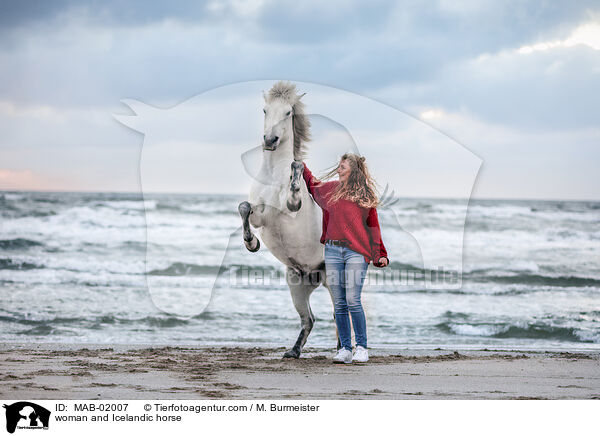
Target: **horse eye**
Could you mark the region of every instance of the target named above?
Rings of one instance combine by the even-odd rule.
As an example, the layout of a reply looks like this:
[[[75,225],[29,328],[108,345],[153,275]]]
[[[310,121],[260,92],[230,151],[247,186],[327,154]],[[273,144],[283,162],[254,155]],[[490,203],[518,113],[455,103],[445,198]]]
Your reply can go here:
[[[289,116],[291,113],[291,111],[288,111],[286,114],[286,116]]]
[[[263,113],[266,114],[266,109],[263,109]]]

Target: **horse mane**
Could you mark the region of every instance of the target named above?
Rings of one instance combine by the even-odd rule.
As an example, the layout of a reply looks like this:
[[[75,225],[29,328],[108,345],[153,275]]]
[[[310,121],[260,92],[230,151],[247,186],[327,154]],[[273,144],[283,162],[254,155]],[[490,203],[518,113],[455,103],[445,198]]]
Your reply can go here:
[[[307,151],[305,143],[310,141],[310,130],[311,124],[309,119],[304,110],[305,106],[300,100],[302,96],[297,94],[296,85],[290,82],[278,81],[268,92],[268,103],[275,99],[280,99],[291,105],[293,114],[292,120],[294,139],[293,148],[294,160],[299,161],[304,160]]]

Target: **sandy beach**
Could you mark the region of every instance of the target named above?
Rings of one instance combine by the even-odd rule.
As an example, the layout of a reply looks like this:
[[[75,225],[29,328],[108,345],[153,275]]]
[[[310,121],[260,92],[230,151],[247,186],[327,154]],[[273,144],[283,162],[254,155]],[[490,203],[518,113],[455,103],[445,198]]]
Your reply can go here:
[[[331,350],[308,348],[299,360],[281,359],[285,348],[199,347],[153,347],[137,345],[102,346],[63,344],[22,344],[2,343],[0,347],[0,397],[8,399],[315,399],[600,399],[600,352],[577,353],[552,351],[540,352],[487,350],[371,350],[371,359],[367,365],[355,364],[347,365],[333,364],[330,359]]]

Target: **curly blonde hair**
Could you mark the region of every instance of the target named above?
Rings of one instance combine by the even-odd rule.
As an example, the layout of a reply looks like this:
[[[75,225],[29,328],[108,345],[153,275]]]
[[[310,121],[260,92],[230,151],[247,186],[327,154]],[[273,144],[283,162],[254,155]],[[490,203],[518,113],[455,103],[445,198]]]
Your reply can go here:
[[[365,162],[365,157],[352,153],[345,153],[341,158],[339,163],[331,170],[323,176],[320,180],[326,180],[332,178],[336,175],[340,164],[345,160],[350,166],[350,174],[346,183],[340,182],[334,191],[332,191],[329,200],[335,202],[342,198],[357,203],[359,206],[367,208],[377,207],[379,203],[375,181],[369,172]]]

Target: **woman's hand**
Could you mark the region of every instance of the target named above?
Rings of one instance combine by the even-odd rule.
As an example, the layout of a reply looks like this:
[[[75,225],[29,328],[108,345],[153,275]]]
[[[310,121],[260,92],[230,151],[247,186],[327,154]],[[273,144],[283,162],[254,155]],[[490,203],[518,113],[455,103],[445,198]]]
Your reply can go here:
[[[388,265],[388,259],[384,257],[380,257],[378,261],[378,266],[385,267]]]

